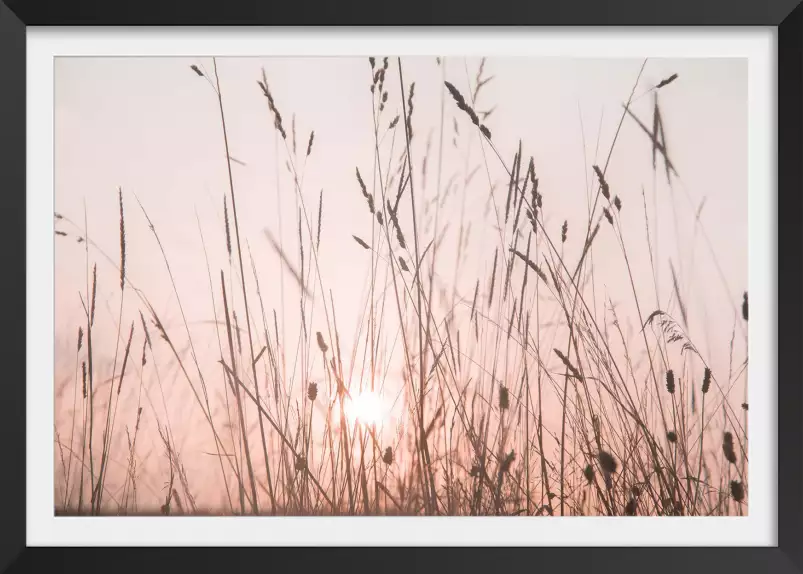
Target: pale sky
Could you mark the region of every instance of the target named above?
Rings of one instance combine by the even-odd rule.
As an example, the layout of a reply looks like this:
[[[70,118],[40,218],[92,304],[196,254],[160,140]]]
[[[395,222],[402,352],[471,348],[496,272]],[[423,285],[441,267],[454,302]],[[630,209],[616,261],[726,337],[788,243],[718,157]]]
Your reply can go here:
[[[180,339],[180,319],[161,255],[137,202],[138,197],[153,222],[166,251],[189,323],[212,320],[208,276],[197,224],[202,226],[218,303],[220,268],[230,276],[223,229],[223,198],[229,190],[217,99],[209,84],[189,69],[195,64],[212,73],[211,58],[57,58],[55,69],[55,210],[82,226],[85,205],[90,234],[115,263],[119,256],[118,185],[123,191],[126,213],[127,275],[148,297]],[[671,296],[670,258],[677,271],[690,318],[690,334],[715,370],[728,370],[730,338],[747,281],[747,61],[734,59],[648,60],[635,96],[674,73],[679,77],[659,93],[669,155],[681,178],[668,187],[660,160],[654,177],[649,140],[630,117],[625,119],[606,175],[612,191],[622,199],[621,224],[644,316],[659,307],[679,314]],[[279,263],[262,230],[281,236],[296,266],[298,257],[297,206],[281,147],[277,163],[273,120],[257,82],[263,68],[292,145],[291,125],[295,114],[298,165],[303,171],[303,194],[311,219],[316,220],[319,192],[324,189],[320,260],[322,279],[335,298],[339,326],[349,350],[366,302],[370,254],[355,244],[352,234],[370,241],[372,223],[355,176],[357,166],[372,191],[374,143],[370,93],[371,73],[367,58],[325,58],[225,58],[217,60],[232,156],[247,165],[232,164],[243,245],[247,239],[253,254],[267,311],[282,314]],[[557,239],[564,219],[568,220],[567,260],[576,263],[585,236],[587,184],[593,182],[592,164],[603,164],[643,60],[499,58],[486,61],[485,74],[494,78],[481,90],[476,110],[495,109],[486,122],[494,144],[509,167],[521,138],[525,161],[532,155],[549,231]],[[434,57],[403,59],[405,90],[415,81],[412,152],[419,206],[436,194],[441,101],[445,92],[444,152],[441,183],[479,166],[464,197],[453,193],[440,216],[451,223],[449,235],[455,237],[462,217],[473,226],[458,280],[458,292],[470,301],[477,277],[484,287],[499,243],[492,210],[486,215],[490,182],[499,184],[493,198],[503,211],[508,182],[495,154],[442,87],[442,75],[468,97],[480,61],[448,58],[443,71]],[[56,356],[57,381],[72,375],[76,331],[83,317],[79,293],[86,290],[85,251],[72,238],[56,238],[56,349],[72,349]],[[633,335],[639,328],[624,260],[611,229],[604,221],[594,248],[595,280],[599,304],[609,296]],[[113,266],[94,253],[99,275],[98,307],[105,325],[115,324],[119,301],[119,278]],[[655,300],[646,237],[643,189],[653,242],[657,231],[661,302]],[[382,130],[402,108],[394,57],[385,83],[390,95],[380,125]],[[298,292],[292,279],[285,277],[285,327],[290,334],[298,331]],[[726,279],[729,299],[694,217],[704,199],[700,219]],[[454,248],[445,246],[438,274],[452,288]],[[652,126],[652,93],[638,99],[632,109],[647,126]],[[199,341],[217,354],[213,330],[198,324]],[[97,348],[112,359],[114,330]],[[310,329],[324,331],[323,315],[316,310]],[[391,167],[395,171],[403,139],[397,135]],[[127,327],[139,308],[130,294]],[[304,159],[310,130],[316,133],[310,158]],[[744,356],[744,340],[737,326],[735,348]],[[389,135],[382,150],[384,172],[391,144]],[[426,182],[420,175],[430,140]],[[459,149],[452,146],[456,118]]]

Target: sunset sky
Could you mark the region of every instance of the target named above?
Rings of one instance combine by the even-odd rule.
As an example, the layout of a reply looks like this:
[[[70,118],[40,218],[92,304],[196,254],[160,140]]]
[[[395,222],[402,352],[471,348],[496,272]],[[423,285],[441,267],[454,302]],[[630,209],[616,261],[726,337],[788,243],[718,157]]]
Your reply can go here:
[[[226,251],[223,205],[229,186],[217,98],[207,79],[191,71],[194,64],[214,81],[212,58],[61,58],[55,62],[55,210],[79,226],[57,223],[69,236],[56,238],[56,386],[69,381],[64,399],[56,399],[57,418],[71,409],[77,328],[84,320],[80,294],[87,291],[86,252],[76,239],[87,220],[90,237],[110,259],[91,251],[89,260],[98,262],[98,314],[105,331],[97,337],[98,364],[112,361],[119,300],[119,186],[125,202],[128,277],[147,297],[169,330],[185,344],[181,310],[191,328],[202,362],[218,360],[218,342],[214,335],[210,276],[219,306],[220,270],[232,275]],[[593,250],[596,316],[609,322],[612,304],[627,336],[637,339],[644,317],[658,308],[680,317],[669,263],[674,267],[688,316],[688,332],[713,369],[727,382],[732,334],[736,362],[744,360],[746,331],[739,314],[748,274],[747,65],[746,59],[648,59],[635,90],[632,112],[651,129],[654,100],[649,88],[676,73],[678,78],[658,92],[667,148],[679,176],[668,186],[661,157],[653,171],[651,141],[630,116],[623,119],[605,177],[621,202],[620,222],[629,258],[625,261],[613,230],[604,220]],[[564,221],[569,225],[564,257],[574,265],[583,249],[591,191],[596,191],[593,164],[604,166],[643,59],[491,58],[484,63],[484,77],[491,77],[474,104],[477,111],[492,111],[485,122],[492,134],[490,146],[442,87],[445,79],[469,98],[481,60],[450,57],[440,66],[434,57],[402,58],[405,95],[414,81],[411,154],[421,225],[432,219],[440,199],[439,225],[449,224],[448,238],[439,250],[436,285],[455,290],[469,308],[478,277],[482,297],[500,239],[496,224],[501,223],[509,180],[499,158],[510,168],[520,141],[526,163],[532,156],[544,207],[544,225],[555,239]],[[371,254],[355,243],[352,234],[370,242],[373,226],[354,171],[358,168],[370,192],[376,192],[371,72],[367,58],[219,58],[217,64],[226,118],[247,279],[251,282],[251,252],[268,314],[276,310],[280,332],[295,345],[300,330],[299,291],[291,275],[284,274],[264,230],[278,238],[297,266],[300,206],[285,162],[293,150],[310,226],[315,228],[321,190],[323,213],[318,263],[327,301],[334,298],[344,357],[355,355],[356,378],[364,362],[355,344],[370,293]],[[390,95],[378,123],[381,133],[402,109],[397,62],[393,57],[385,84]],[[198,420],[182,380],[176,378],[167,409],[186,422]],[[382,144],[383,178],[396,171],[404,137],[389,134]],[[273,118],[258,83],[263,70],[288,135],[287,148],[273,128]],[[188,454],[209,446],[207,436],[197,437],[190,422],[177,433]],[[316,278],[316,304],[305,316],[310,332],[326,330]],[[180,311],[158,246],[142,210],[152,221],[167,256],[182,304]],[[127,293],[124,336],[143,305]],[[387,385],[396,391],[402,384],[399,366],[388,357]],[[445,187],[474,172],[464,195]],[[187,461],[191,476],[210,463],[200,455]],[[455,266],[461,220],[466,234],[459,267]],[[626,263],[630,266],[641,306],[636,309]],[[148,444],[158,458],[158,437],[151,426]],[[389,350],[398,344],[391,329],[383,338]],[[137,369],[143,339],[140,332],[135,339]],[[658,275],[658,299],[654,288],[651,256]],[[542,323],[562,318],[550,310]],[[315,137],[309,157],[305,155],[312,130]],[[654,250],[649,253],[645,216]],[[219,501],[215,493],[205,496],[211,505]],[[743,390],[737,390],[734,401],[741,404]],[[435,237],[430,227],[425,244]]]

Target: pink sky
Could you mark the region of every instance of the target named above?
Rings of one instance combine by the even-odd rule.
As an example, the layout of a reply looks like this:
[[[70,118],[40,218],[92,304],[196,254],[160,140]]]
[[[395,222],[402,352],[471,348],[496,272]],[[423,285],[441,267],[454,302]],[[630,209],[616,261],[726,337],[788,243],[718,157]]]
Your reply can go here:
[[[211,58],[57,58],[55,70],[56,211],[83,226],[85,206],[91,237],[116,263],[119,251],[118,186],[122,188],[126,207],[127,271],[131,280],[146,293],[168,326],[180,334],[180,318],[159,250],[138,205],[137,197],[150,216],[168,255],[187,318],[204,349],[217,354],[214,332],[201,322],[212,320],[206,265],[197,227],[202,226],[216,288],[221,267],[229,275],[223,227],[223,198],[229,187],[216,98],[208,83],[189,69],[194,64],[212,71]],[[747,61],[732,59],[648,60],[636,96],[675,72],[679,78],[659,93],[669,151],[681,179],[670,189],[661,170],[654,177],[649,139],[630,118],[624,122],[606,175],[612,189],[624,201],[620,220],[644,316],[658,307],[679,314],[671,295],[670,259],[677,270],[690,319],[689,333],[711,365],[727,381],[730,339],[747,280]],[[279,277],[279,263],[264,234],[265,227],[284,240],[286,249],[297,258],[297,205],[281,148],[278,163],[272,119],[256,81],[264,70],[288,133],[295,114],[298,166],[304,166],[303,194],[314,220],[320,190],[324,192],[320,269],[327,291],[332,290],[348,356],[368,295],[370,256],[356,245],[351,234],[370,240],[372,226],[354,173],[357,167],[372,190],[373,137],[369,64],[365,58],[247,58],[218,60],[232,156],[247,165],[232,165],[242,236],[254,255],[265,305],[276,309],[289,340],[295,341],[298,328],[298,292],[292,279]],[[585,232],[587,186],[593,182],[592,163],[603,164],[643,60],[489,58],[485,70],[495,78],[482,90],[477,110],[496,108],[487,121],[494,145],[509,167],[521,138],[525,158],[533,157],[548,228],[555,238],[565,218],[569,223],[568,261],[577,262]],[[504,209],[507,179],[497,157],[446,93],[442,185],[455,173],[480,166],[464,197],[453,195],[440,214],[455,237],[461,216],[473,225],[456,289],[470,304],[476,278],[485,283],[500,239],[486,210],[490,183],[500,184],[493,198]],[[433,57],[403,59],[405,90],[415,81],[413,158],[419,206],[435,195],[443,75],[465,95],[480,61],[449,58],[443,70]],[[73,240],[56,238],[56,342],[73,349],[82,311],[79,294],[86,290],[85,251]],[[593,251],[598,311],[610,297],[625,328],[635,336],[639,327],[625,263],[611,228],[604,223]],[[101,320],[114,334],[120,281],[113,266],[97,255]],[[645,234],[644,190],[652,240],[657,232],[660,301],[656,301]],[[193,416],[183,381],[178,380],[168,409],[189,420]],[[390,95],[381,126],[402,110],[396,72],[387,79]],[[439,259],[439,275],[452,288],[455,249],[448,245]],[[724,288],[694,216],[704,200],[700,218],[728,286]],[[651,125],[652,95],[639,98],[632,108],[645,124]],[[63,369],[72,378],[73,350],[56,356],[57,383]],[[308,315],[312,331],[324,330],[321,306]],[[181,434],[189,449],[200,449],[205,442],[188,431]],[[432,148],[425,182],[420,176],[428,139]],[[744,357],[744,337],[736,327],[735,356]],[[136,316],[137,302],[129,295],[125,326]],[[110,358],[114,348],[113,335],[98,346]],[[315,130],[314,147],[306,163],[304,157],[310,131]],[[453,117],[457,119],[459,150],[452,147]],[[403,140],[396,138],[393,167]]]

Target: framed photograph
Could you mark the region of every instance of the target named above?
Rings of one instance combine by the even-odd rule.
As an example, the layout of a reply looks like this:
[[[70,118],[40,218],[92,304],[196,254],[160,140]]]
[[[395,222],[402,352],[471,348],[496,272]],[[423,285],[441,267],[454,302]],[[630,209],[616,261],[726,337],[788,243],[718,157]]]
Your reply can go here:
[[[4,432],[8,436],[1,566],[9,571],[136,569],[331,568],[479,571],[544,567],[622,571],[803,571],[803,477],[800,368],[803,10],[791,0],[739,7],[720,2],[649,7],[633,3],[500,7],[489,17],[466,5],[409,6],[396,18],[372,6],[228,6],[221,10],[167,3],[130,7],[4,2],[0,7],[0,55],[4,77],[0,118],[6,218],[8,329]]]

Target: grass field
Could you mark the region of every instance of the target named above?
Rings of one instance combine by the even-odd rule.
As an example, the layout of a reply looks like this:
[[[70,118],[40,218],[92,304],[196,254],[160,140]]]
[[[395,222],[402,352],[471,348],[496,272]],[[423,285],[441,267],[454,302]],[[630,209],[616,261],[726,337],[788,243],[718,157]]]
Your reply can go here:
[[[672,131],[662,94],[687,90],[682,73],[648,83],[641,61],[614,112],[612,140],[570,163],[588,187],[567,205],[540,175],[548,169],[517,140],[501,142],[493,123],[506,104],[491,59],[457,65],[464,75],[451,73],[442,58],[430,58],[440,78],[437,101],[423,100],[404,58],[365,58],[359,113],[371,121],[373,151],[349,160],[350,188],[330,189],[320,167],[316,138],[343,139],[343,153],[349,153],[348,134],[301,133],[286,88],[263,71],[246,86],[224,82],[227,59],[176,64],[175,73],[190,76],[217,139],[205,142],[225,170],[212,218],[201,218],[191,200],[182,209],[143,202],[136,191],[118,187],[104,222],[91,220],[79,207],[55,215],[57,258],[68,251],[84,287],[70,301],[79,318],[56,343],[55,510],[56,514],[129,515],[235,514],[326,515],[656,515],[746,515],[748,509],[747,278],[734,294],[707,235],[701,194],[691,201],[674,162]],[[277,205],[260,214],[250,204],[239,174],[251,166],[231,131],[244,122],[256,123],[275,148],[260,160],[274,170]],[[680,221],[693,231],[694,247],[671,259],[667,245],[656,246],[656,225],[669,230]],[[619,187],[617,174],[651,157],[650,180]],[[194,259],[171,255],[177,247],[163,233],[183,224]],[[645,153],[637,157],[615,156],[621,130],[627,130]],[[258,118],[227,102],[234,90],[259,100]],[[727,310],[711,319],[695,297],[703,291]],[[674,207],[660,210],[652,202],[659,185]],[[119,242],[98,239],[93,229],[119,229]],[[422,105],[436,111],[433,126],[418,120]],[[319,106],[327,111],[327,92],[339,86],[320,86]],[[154,283],[167,293],[157,305],[149,296]],[[746,222],[733,222],[734,238],[745,233]],[[187,310],[199,301],[206,309],[198,317]],[[131,271],[131,254],[148,262]],[[707,270],[695,281],[695,265]]]

